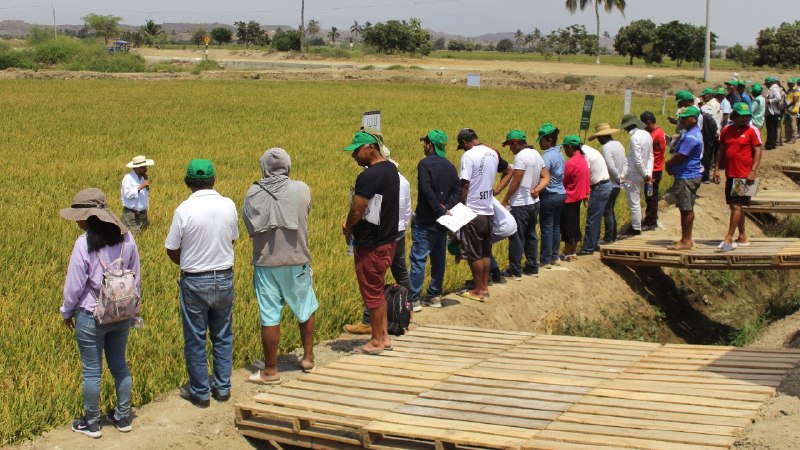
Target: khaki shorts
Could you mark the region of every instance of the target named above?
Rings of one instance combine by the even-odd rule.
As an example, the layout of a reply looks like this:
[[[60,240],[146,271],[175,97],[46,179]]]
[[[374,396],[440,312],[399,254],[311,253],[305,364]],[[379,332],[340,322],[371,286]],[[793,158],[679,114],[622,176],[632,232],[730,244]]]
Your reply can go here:
[[[696,199],[696,193],[701,183],[701,178],[694,179],[675,179],[671,191],[675,199],[676,205],[680,211],[693,211],[693,207]]]

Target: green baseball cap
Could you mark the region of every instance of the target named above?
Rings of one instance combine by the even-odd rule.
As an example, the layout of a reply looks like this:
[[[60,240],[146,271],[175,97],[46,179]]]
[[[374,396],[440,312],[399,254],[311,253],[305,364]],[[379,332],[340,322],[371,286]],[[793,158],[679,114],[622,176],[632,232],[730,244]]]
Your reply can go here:
[[[727,93],[726,89],[723,87],[717,87],[715,91],[715,95],[726,95]]]
[[[675,96],[675,100],[678,102],[685,101],[689,100],[694,101],[694,95],[690,92],[686,90],[681,90],[676,92]]]
[[[702,96],[709,95],[709,94],[712,95],[716,92],[715,91],[714,89],[710,87],[705,87],[701,93]]]
[[[746,81],[742,79],[743,80],[739,80],[737,86],[746,87],[747,83]]]
[[[203,180],[207,180],[215,177],[215,172],[213,164],[209,159],[191,159],[188,165],[186,173],[186,178]]]
[[[420,138],[420,141],[428,141],[432,144],[437,155],[444,158],[445,156],[445,145],[448,141],[446,133],[443,130],[433,129],[424,136]]]
[[[377,144],[378,140],[370,134],[364,131],[359,131],[354,134],[353,140],[351,144],[344,148],[344,151],[352,152],[362,146],[370,144]]]
[[[725,85],[729,85],[736,86],[738,85],[738,80],[736,79],[732,79],[729,81],[724,82]]]
[[[742,102],[738,102],[733,105],[733,113],[734,113],[740,116],[745,116],[743,115],[751,116],[752,114],[750,108],[747,104],[747,103]]]
[[[516,129],[511,129],[507,134],[505,140],[502,145],[507,147],[509,141],[516,140],[527,141],[526,135],[523,131]]]
[[[764,91],[763,90],[762,86],[758,83],[754,83],[751,87],[751,92],[758,94],[760,94]]]
[[[563,138],[562,146],[580,147],[582,144],[580,137],[577,135],[568,135]]]
[[[797,78],[789,78],[787,81],[788,84],[795,84],[797,80],[795,79]]]
[[[684,108],[682,112],[678,116],[682,118],[689,117],[697,117],[700,115],[700,111],[697,107],[693,106],[689,106],[689,107]]]
[[[777,80],[779,79],[773,76],[769,76],[765,78],[765,83],[770,83],[779,81]]]
[[[553,133],[559,132],[559,129],[554,126],[548,122],[540,126],[537,133],[538,135],[537,142],[540,142],[543,137],[549,135]]]

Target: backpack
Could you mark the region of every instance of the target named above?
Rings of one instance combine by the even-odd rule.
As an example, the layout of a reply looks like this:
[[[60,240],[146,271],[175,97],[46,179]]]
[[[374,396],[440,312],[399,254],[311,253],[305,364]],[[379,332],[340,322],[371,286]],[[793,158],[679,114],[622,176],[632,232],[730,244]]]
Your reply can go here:
[[[702,113],[703,119],[703,126],[701,130],[702,135],[703,139],[704,148],[709,150],[716,147],[717,143],[717,139],[718,131],[716,123],[713,116],[708,113],[704,112]]]
[[[98,257],[104,270],[102,283],[100,287],[99,296],[95,296],[96,302],[94,317],[99,325],[103,325],[131,319],[135,317],[137,308],[139,304],[134,273],[130,270],[124,268],[124,245],[122,245],[120,257],[110,264],[106,264],[98,252]]]
[[[407,332],[411,318],[411,306],[408,300],[408,291],[405,287],[395,284],[386,284],[384,290],[387,307],[387,311],[388,333],[397,336],[403,335]]]

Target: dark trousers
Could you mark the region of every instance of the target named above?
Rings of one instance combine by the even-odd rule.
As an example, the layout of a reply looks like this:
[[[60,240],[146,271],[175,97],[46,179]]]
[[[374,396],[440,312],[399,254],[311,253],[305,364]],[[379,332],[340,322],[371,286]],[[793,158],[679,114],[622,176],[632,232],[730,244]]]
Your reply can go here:
[[[411,288],[406,261],[406,256],[405,233],[401,238],[396,241],[395,251],[391,265],[390,270],[395,281],[395,283],[406,288],[409,293],[411,292]],[[362,322],[366,324],[370,324],[370,314],[368,309],[364,305],[363,309]]]
[[[526,258],[525,271],[532,272],[538,270],[538,238],[536,229],[539,213],[539,201],[531,205],[519,206],[512,206],[510,211],[516,222],[517,226],[517,232],[513,235],[509,237],[509,271],[513,275],[522,275],[523,269],[521,262],[523,251]]]
[[[768,150],[775,149],[777,145],[778,134],[780,126],[780,115],[765,115],[765,122],[767,129],[767,137],[765,147]]]
[[[645,196],[646,207],[645,212],[645,216],[642,223],[645,226],[657,226],[658,218],[659,185],[662,178],[662,171],[654,171],[652,176],[653,180],[653,196]]]
[[[703,156],[701,162],[703,167],[702,182],[710,181],[711,170],[715,161],[718,144],[717,139],[714,139],[714,142],[704,143],[704,147]]]
[[[612,187],[604,212],[603,219],[604,217],[604,226],[605,230],[603,240],[607,242],[614,242],[617,238],[617,225],[615,213],[615,206],[617,198],[620,192],[620,187]]]

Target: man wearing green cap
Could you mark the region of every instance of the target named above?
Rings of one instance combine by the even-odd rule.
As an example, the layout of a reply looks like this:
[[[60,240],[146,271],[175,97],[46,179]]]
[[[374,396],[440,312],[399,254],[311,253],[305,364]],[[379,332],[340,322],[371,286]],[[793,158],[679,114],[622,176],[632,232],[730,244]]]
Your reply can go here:
[[[410,274],[411,291],[408,298],[412,301],[420,301],[422,306],[441,308],[440,298],[442,291],[446,260],[447,230],[436,222],[438,218],[444,215],[460,201],[461,190],[457,171],[453,164],[446,158],[445,147],[448,140],[446,135],[442,130],[434,129],[421,138],[424,156],[418,164],[418,196],[414,219],[411,224],[412,244],[409,258],[411,267]],[[429,257],[431,265],[431,278],[425,296],[420,299],[424,282],[426,261]]]
[[[777,78],[770,76],[765,79],[765,84],[768,88],[768,92],[766,100],[766,105],[765,122],[767,129],[767,137],[764,149],[771,150],[777,147],[778,134],[780,126],[780,118],[783,111],[784,95]]]
[[[532,146],[528,145],[525,133],[520,130],[514,129],[507,133],[503,146],[508,146],[514,155],[513,172],[510,185],[504,198],[501,203],[506,207],[510,206],[510,211],[517,224],[517,232],[509,238],[509,265],[506,275],[520,281],[523,274],[533,276],[538,275],[539,268],[538,253],[538,240],[536,229],[540,208],[539,193],[546,187],[550,180],[549,174],[540,155]],[[526,260],[525,267],[522,266],[522,258],[524,252]]]
[[[665,165],[666,171],[675,178],[671,191],[681,215],[681,239],[668,248],[675,250],[684,250],[693,248],[692,232],[694,219],[693,207],[696,197],[696,192],[700,185],[704,171],[701,160],[704,154],[704,140],[697,122],[701,111],[695,107],[688,107],[680,115],[681,125],[686,131],[675,145],[675,151],[672,157]]]
[[[370,341],[352,351],[357,354],[379,354],[387,347],[391,348],[391,342],[388,336],[387,305],[384,293],[385,275],[393,261],[398,232],[399,214],[400,180],[396,166],[382,155],[379,141],[373,135],[359,130],[354,136],[351,144],[344,148],[352,157],[359,167],[367,167],[357,177],[348,214],[341,230],[347,243],[352,241],[356,275],[363,301],[369,312],[372,331]]]
[[[735,78],[725,83],[725,87],[727,91],[726,95],[726,99],[728,100],[731,105],[742,101],[741,95],[739,93],[737,89],[739,84],[739,80]]]
[[[215,182],[215,168],[209,159],[193,159],[189,163],[184,181],[193,193],[175,211],[165,244],[169,258],[180,267],[180,305],[184,339],[184,352],[189,380],[189,385],[180,389],[180,397],[200,407],[209,407],[209,397],[213,396],[217,401],[226,401],[230,398],[233,340],[232,325],[231,321],[234,298],[234,280],[232,268],[234,263],[233,243],[239,236],[237,211],[233,201],[222,196],[213,189]],[[208,331],[213,351],[213,382],[210,386],[206,349],[206,335]]]
[[[800,112],[800,90],[797,86],[797,80],[791,77],[788,81],[788,88],[786,95],[786,112],[784,122],[784,143],[789,144],[795,144],[797,133],[797,124],[798,112]]]
[[[751,184],[756,180],[762,154],[761,140],[757,129],[749,124],[751,112],[745,103],[736,103],[733,108],[732,118],[733,124],[726,127],[720,135],[720,147],[714,169],[714,180],[716,184],[720,182],[719,168],[724,165],[726,177],[725,190],[726,203],[730,206],[731,213],[728,231],[718,250],[724,252],[731,251],[740,246],[750,246],[749,238],[745,229],[745,218],[742,207],[750,205],[750,196],[741,195],[733,190],[734,182],[743,180],[747,185]],[[735,242],[733,235],[737,228],[739,233]]]
[[[702,90],[701,97],[703,104],[701,108],[701,112],[709,114],[713,118],[718,130],[722,129],[721,128],[723,116],[719,101],[715,97],[715,91],[712,87],[707,87]]]
[[[749,109],[752,110],[752,100],[746,91],[746,86],[747,84],[745,80],[739,80],[736,86],[736,92],[741,102],[747,103]]]
[[[540,219],[541,239],[540,264],[549,268],[559,264],[559,256],[561,236],[560,227],[561,215],[566,199],[566,191],[563,184],[563,178],[565,167],[565,161],[560,148],[557,143],[560,130],[550,123],[544,123],[538,130],[538,142],[543,152],[542,157],[550,177],[550,183],[539,193],[540,199]]]
[[[630,210],[630,220],[631,228],[626,235],[631,236],[640,235],[642,229],[641,196],[644,185],[652,183],[652,174],[654,165],[653,142],[651,135],[645,129],[645,124],[636,116],[632,114],[623,116],[620,128],[624,129],[630,133],[630,139],[628,161],[628,171],[625,179],[630,183],[627,189],[627,197]]]
[[[722,116],[719,129],[721,130],[724,126],[728,124],[729,118],[732,111],[732,106],[726,97],[726,91],[724,87],[718,87],[715,91],[715,98],[720,104],[720,109]]]
[[[759,129],[759,131],[763,128],[766,108],[766,101],[762,94],[762,86],[758,83],[754,83],[751,87],[751,94],[753,98],[752,117],[752,125]]]

